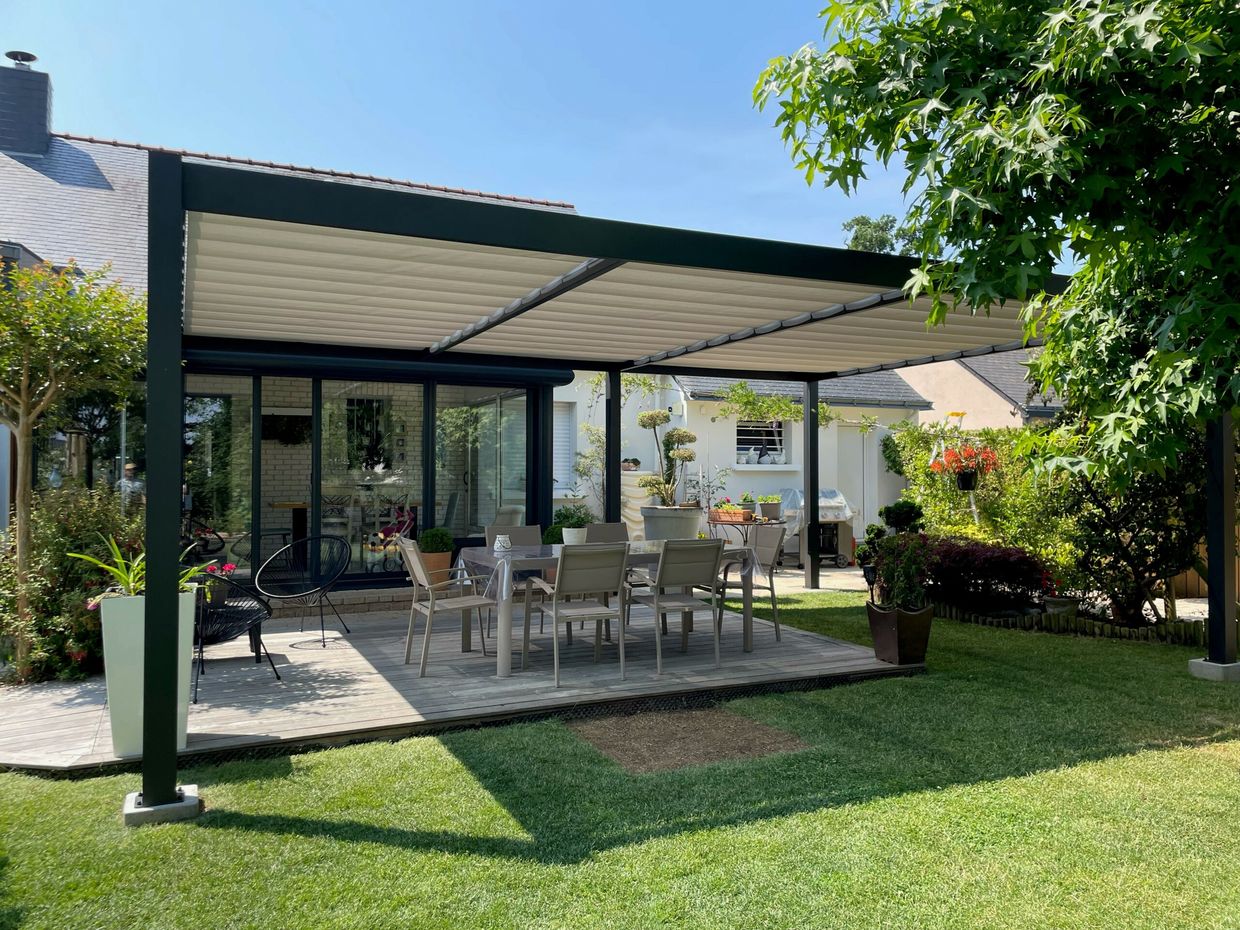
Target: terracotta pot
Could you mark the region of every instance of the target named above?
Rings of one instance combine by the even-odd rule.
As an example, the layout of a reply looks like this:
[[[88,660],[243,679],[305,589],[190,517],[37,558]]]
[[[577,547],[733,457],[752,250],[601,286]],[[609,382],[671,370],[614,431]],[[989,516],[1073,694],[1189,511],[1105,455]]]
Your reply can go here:
[[[885,609],[875,605],[871,600],[866,606],[876,657],[882,661],[898,665],[919,664],[925,661],[933,614],[933,606],[911,611],[900,608]]]
[[[715,522],[722,523],[748,523],[753,521],[753,516],[752,512],[744,510],[732,510],[726,511],[713,509],[709,511],[709,519]]]
[[[429,574],[431,583],[435,584],[448,579],[451,566],[452,552],[422,552],[423,562]]]
[[[958,490],[963,491],[972,491],[976,489],[978,481],[978,472],[974,470],[967,470],[956,473],[956,482]]]

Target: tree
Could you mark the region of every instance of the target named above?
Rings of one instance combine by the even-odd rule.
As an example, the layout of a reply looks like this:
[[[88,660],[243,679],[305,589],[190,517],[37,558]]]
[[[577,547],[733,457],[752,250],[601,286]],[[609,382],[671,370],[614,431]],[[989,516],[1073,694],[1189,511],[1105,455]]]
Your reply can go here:
[[[916,255],[913,233],[905,226],[897,226],[898,221],[894,215],[884,214],[876,218],[863,214],[854,217],[842,224],[843,231],[849,235],[847,247],[851,249],[891,254]]]
[[[760,78],[754,95],[758,105],[778,104],[777,124],[804,174],[851,192],[858,189],[868,160],[902,165],[911,234],[924,257],[941,241],[950,259],[924,259],[907,284],[910,295],[931,295],[933,324],[961,306],[980,312],[1005,299],[1024,299],[1028,333],[1043,332],[1047,346],[1033,365],[1044,390],[1054,388],[1077,408],[1077,421],[1056,432],[1046,450],[1049,463],[1123,484],[1139,471],[1172,469],[1204,421],[1235,407],[1240,396],[1240,202],[1234,168],[1240,161],[1240,115],[1234,83],[1240,64],[1240,8],[1231,0],[1038,0],[1026,4],[981,0],[964,4],[890,0],[834,0],[824,13],[826,42],[774,60]],[[1057,263],[1070,252],[1080,264],[1062,294],[1044,292]]]
[[[107,278],[108,268],[82,273],[73,263],[60,270],[44,262],[33,267],[12,269],[0,289],[0,418],[14,431],[17,447],[14,542],[16,579],[16,666],[22,675],[29,651],[24,631],[30,624],[30,605],[27,587],[31,541],[30,523],[33,489],[32,473],[34,436],[57,401],[70,392],[96,386],[110,386],[119,393],[126,391],[143,363],[145,347],[145,303]]]

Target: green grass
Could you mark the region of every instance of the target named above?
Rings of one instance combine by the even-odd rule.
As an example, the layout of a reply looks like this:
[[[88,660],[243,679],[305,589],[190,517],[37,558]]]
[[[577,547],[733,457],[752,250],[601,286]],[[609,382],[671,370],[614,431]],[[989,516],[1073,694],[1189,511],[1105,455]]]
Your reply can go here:
[[[210,810],[195,822],[128,831],[119,824],[119,800],[138,783],[133,774],[68,782],[0,774],[0,928],[566,927],[713,927],[1208,928],[1240,925],[1240,688],[1193,680],[1185,672],[1191,649],[986,629],[939,620],[933,633],[928,675],[732,702],[731,709],[800,735],[812,748],[798,753],[650,775],[630,776],[555,721],[196,768],[182,777],[202,786]],[[868,641],[859,595],[823,594],[791,602],[785,621],[857,641]]]

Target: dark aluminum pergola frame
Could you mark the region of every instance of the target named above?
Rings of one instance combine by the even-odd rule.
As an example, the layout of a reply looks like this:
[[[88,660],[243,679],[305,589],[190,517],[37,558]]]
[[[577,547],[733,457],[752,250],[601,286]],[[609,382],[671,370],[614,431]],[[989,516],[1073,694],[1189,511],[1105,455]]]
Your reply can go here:
[[[535,369],[584,369],[606,372],[606,520],[620,519],[621,374],[627,371],[735,377],[736,370],[665,364],[670,359],[906,300],[891,284],[906,279],[915,262],[910,258],[645,225],[542,210],[196,162],[171,153],[149,153],[148,271],[147,451],[152,464],[147,485],[147,588],[145,642],[143,804],[148,807],[176,801],[176,624],[159,621],[176,616],[184,388],[182,361],[241,370],[263,358],[293,371],[325,367],[371,377],[393,374],[430,381],[450,372],[470,372],[489,381],[517,379]],[[196,337],[183,334],[186,216],[189,211],[548,253],[593,256],[554,280],[425,348],[401,351]],[[452,351],[470,340],[628,262],[634,262],[834,282],[875,289],[875,295],[627,361],[503,356]],[[1210,660],[1222,663],[1235,660],[1234,588],[1234,458],[1229,416],[1211,427],[1210,542]],[[894,369],[1028,346],[1015,342],[892,361],[847,371],[745,370],[750,377],[803,381],[805,466],[807,586],[818,587],[819,562],[817,523],[819,428],[819,381],[861,372]],[[531,452],[532,476],[545,484],[536,499],[550,502],[550,431],[542,428]],[[550,418],[550,390],[535,395],[543,417]]]

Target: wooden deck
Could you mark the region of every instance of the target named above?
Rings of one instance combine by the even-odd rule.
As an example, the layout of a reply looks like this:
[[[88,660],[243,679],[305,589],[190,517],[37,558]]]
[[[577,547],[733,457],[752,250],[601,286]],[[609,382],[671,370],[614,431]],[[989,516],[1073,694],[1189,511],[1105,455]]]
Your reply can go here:
[[[243,641],[208,650],[207,671],[200,684],[199,704],[190,707],[187,755],[226,753],[254,747],[293,747],[395,737],[451,727],[670,698],[708,698],[763,687],[817,687],[867,678],[907,674],[921,667],[896,667],[877,661],[869,648],[786,627],[779,643],[769,622],[754,619],[754,652],[741,651],[740,616],[726,617],[721,669],[714,668],[710,629],[700,620],[686,653],[680,653],[678,618],[664,639],[664,675],[655,676],[653,618],[637,609],[626,639],[627,680],[620,681],[616,644],[605,642],[601,662],[593,664],[593,630],[576,634],[570,648],[561,640],[562,688],[553,688],[550,632],[532,635],[529,670],[521,672],[519,652],[514,655],[512,678],[497,680],[491,638],[486,658],[478,648],[476,626],[472,653],[462,653],[459,623],[454,615],[437,619],[427,677],[418,679],[416,646],[413,665],[403,665],[405,615],[392,611],[345,616],[353,633],[329,629],[326,649],[315,631],[300,632],[295,621],[269,622],[265,639],[284,680],[277,682],[266,663],[256,666]],[[50,683],[0,690],[0,767],[70,772],[127,763],[113,755],[102,677],[79,683]]]

